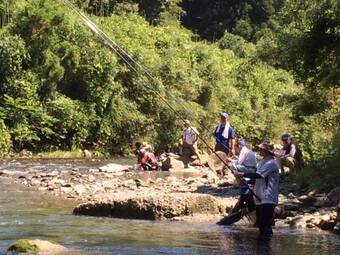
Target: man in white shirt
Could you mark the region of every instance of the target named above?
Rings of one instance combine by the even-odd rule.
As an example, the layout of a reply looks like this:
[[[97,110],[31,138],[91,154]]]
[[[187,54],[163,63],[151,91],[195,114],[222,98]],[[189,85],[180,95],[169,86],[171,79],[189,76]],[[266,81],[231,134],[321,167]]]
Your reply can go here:
[[[257,165],[255,153],[247,147],[245,141],[241,139],[239,139],[237,143],[237,147],[236,149],[239,154],[238,158],[232,162],[231,166],[231,170],[234,172],[240,172],[247,173],[252,172],[253,174],[256,170],[256,165]]]
[[[180,154],[182,154],[183,150],[183,148],[189,148],[192,152],[195,156],[196,155],[199,160],[200,164],[202,163],[200,154],[198,150],[197,144],[198,138],[199,133],[195,127],[191,127],[190,125],[190,121],[188,120],[184,120],[183,125],[184,123],[184,129],[182,135],[182,146],[180,146]]]
[[[256,157],[255,153],[247,147],[245,141],[241,139],[240,138],[237,142],[236,151],[239,155],[237,159],[232,161],[230,168],[233,173],[239,173],[237,172],[246,173],[255,173],[257,164]],[[239,184],[241,198],[243,197],[242,196],[248,193],[248,185],[236,175],[235,175],[238,186]]]

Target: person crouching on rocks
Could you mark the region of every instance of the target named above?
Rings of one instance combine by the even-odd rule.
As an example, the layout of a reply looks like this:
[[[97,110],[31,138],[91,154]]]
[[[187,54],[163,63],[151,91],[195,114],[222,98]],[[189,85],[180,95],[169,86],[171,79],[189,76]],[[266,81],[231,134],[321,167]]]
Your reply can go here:
[[[179,154],[182,155],[183,155],[183,150],[186,148],[190,150],[193,154],[197,156],[198,159],[200,164],[202,164],[201,159],[200,153],[199,153],[197,144],[198,138],[199,133],[196,128],[191,126],[189,120],[185,120],[183,121],[184,129],[182,135],[182,136],[179,147]]]
[[[156,156],[152,149],[151,145],[150,145],[145,142],[141,143],[138,142],[134,144],[136,148],[134,152],[137,158],[137,163],[134,168],[136,169],[134,170],[143,170],[148,171],[153,170],[157,170],[159,166],[157,157]]]
[[[222,151],[228,154],[234,155],[235,153],[235,132],[234,128],[230,125],[229,120],[229,116],[227,113],[223,112],[220,115],[220,122],[216,127],[214,133],[214,135],[216,139],[215,151]]]
[[[284,134],[281,138],[283,144],[283,148],[280,152],[282,151],[282,154],[278,153],[276,154],[278,163],[279,163],[279,167],[282,173],[284,173],[284,167],[288,167],[290,171],[296,171],[296,169],[299,169],[303,167],[303,160],[302,153],[298,145],[289,134]]]
[[[261,238],[269,238],[273,235],[272,229],[272,225],[274,221],[274,211],[275,207],[278,203],[279,185],[279,169],[277,163],[275,159],[273,150],[274,146],[271,144],[265,143],[258,145],[259,153],[263,158],[258,164],[256,173],[243,173],[239,172],[234,174],[241,178],[243,177],[255,179],[254,195],[254,199],[256,206],[256,219],[257,225],[259,229]]]

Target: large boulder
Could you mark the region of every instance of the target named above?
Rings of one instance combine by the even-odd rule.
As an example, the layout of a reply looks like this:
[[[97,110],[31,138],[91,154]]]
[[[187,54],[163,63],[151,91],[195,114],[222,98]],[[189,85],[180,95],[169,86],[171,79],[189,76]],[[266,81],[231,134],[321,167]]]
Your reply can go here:
[[[73,212],[76,215],[81,215],[107,217],[154,220],[167,219],[183,216],[187,216],[195,214],[206,214],[210,215],[217,214],[223,214],[231,208],[232,204],[226,199],[219,199],[207,194],[185,193],[172,193],[170,194],[145,194],[140,195],[132,194],[128,196],[119,194],[113,199],[109,201],[85,203],[76,207]]]
[[[328,207],[332,205],[332,203],[328,197],[326,196],[317,196],[315,202],[314,201],[313,206],[319,208],[324,207]]]
[[[329,192],[331,193],[328,193],[327,197],[328,197],[330,201],[336,205],[336,204],[340,203],[340,187],[337,187],[333,189]]]
[[[207,166],[208,164],[209,168],[213,170],[214,172],[222,175],[225,170],[224,170],[227,166],[226,167],[226,162],[228,165],[231,161],[231,160],[227,155],[227,154],[221,151],[217,151],[217,152],[212,153],[207,161]]]
[[[162,167],[161,167],[163,171],[169,171],[170,169],[174,171],[183,170],[186,166],[187,163],[180,158],[178,156],[177,158],[173,157],[167,157],[162,163]]]
[[[63,254],[67,252],[66,248],[62,246],[48,241],[38,240],[34,240],[20,239],[10,246],[7,251],[10,253],[17,254],[31,254],[46,255]]]

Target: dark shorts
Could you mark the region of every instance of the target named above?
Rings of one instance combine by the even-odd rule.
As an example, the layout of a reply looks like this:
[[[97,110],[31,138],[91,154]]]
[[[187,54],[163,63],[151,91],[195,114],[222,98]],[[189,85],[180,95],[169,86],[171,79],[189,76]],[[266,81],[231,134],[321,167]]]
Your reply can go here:
[[[224,146],[220,144],[216,144],[215,147],[215,151],[221,151],[227,153],[225,154],[229,154],[229,148]]]

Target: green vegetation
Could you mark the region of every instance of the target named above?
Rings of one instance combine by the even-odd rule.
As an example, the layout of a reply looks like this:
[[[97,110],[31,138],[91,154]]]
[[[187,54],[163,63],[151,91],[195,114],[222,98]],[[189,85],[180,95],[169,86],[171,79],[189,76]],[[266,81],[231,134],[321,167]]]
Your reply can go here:
[[[138,75],[100,43],[70,10],[59,1],[47,0],[0,0],[0,133],[0,155],[27,149],[37,153],[46,151],[88,149],[104,154],[124,154],[136,140],[145,139],[153,143],[160,150],[173,145],[180,135],[181,123],[171,111],[164,105],[154,91],[166,95],[169,91],[177,98],[169,98],[169,102],[185,117],[191,119],[205,137],[214,143],[210,135],[221,111],[227,111],[231,116],[238,135],[255,144],[266,138],[277,142],[282,133],[292,132],[300,143],[306,157],[307,169],[299,176],[303,183],[318,178],[323,189],[339,185],[338,161],[340,120],[339,61],[340,52],[339,15],[340,8],[337,0],[307,1],[300,0],[232,1],[183,0],[108,0],[72,1],[83,10],[114,40],[150,70],[157,80],[157,84],[150,83],[143,75]]]
[[[38,247],[34,244],[30,244],[29,240],[25,239],[20,239],[10,246],[7,251],[10,252],[17,254],[35,254],[40,251],[39,250]]]

